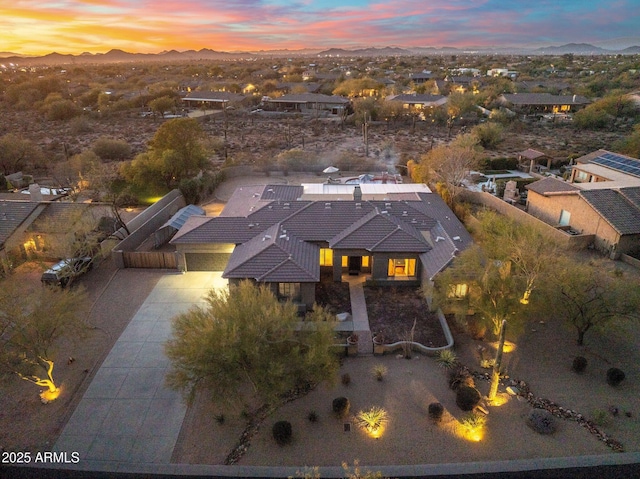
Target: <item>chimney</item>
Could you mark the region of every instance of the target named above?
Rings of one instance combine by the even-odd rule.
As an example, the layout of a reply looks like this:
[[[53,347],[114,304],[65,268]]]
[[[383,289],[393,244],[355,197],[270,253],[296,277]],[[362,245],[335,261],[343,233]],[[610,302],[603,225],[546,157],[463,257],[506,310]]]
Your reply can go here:
[[[43,197],[42,195],[40,186],[36,183],[30,184],[29,187],[30,201],[35,202],[39,202],[43,201]]]
[[[353,193],[353,197],[354,201],[361,201],[362,199],[362,193],[361,189],[359,185],[356,185],[354,188]]]

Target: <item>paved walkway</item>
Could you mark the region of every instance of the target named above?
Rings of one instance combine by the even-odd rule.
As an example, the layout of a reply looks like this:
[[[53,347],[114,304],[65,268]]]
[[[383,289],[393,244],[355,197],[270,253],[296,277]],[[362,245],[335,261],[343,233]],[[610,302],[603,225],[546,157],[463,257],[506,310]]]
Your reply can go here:
[[[185,274],[169,273],[161,279],[134,316],[99,369],[56,443],[54,450],[62,452],[75,451],[79,453],[85,468],[91,462],[98,469],[117,463],[169,463],[187,408],[180,395],[163,384],[169,365],[162,346],[170,335],[172,317],[201,302],[205,293],[212,288],[226,287],[227,282],[220,277],[220,273],[206,273],[190,272]]]
[[[353,332],[358,335],[358,354],[373,354],[373,343],[369,323],[363,286],[367,276],[361,274],[357,276],[343,275],[342,280],[348,283],[350,296],[353,325]]]

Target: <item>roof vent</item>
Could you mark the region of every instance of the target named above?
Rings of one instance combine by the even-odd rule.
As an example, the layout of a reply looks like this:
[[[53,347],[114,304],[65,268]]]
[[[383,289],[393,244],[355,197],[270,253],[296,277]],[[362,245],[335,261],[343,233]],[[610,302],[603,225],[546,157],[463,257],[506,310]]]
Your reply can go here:
[[[418,223],[417,219],[413,218],[412,218],[411,222],[412,224],[416,224]]]
[[[437,242],[446,240],[445,239],[445,238],[441,236],[437,236],[435,240]]]
[[[325,203],[324,205],[325,209],[331,209],[331,203]]]
[[[255,226],[254,223],[249,223],[248,225],[249,229],[253,228]]]
[[[407,217],[408,215],[408,211],[403,211],[402,214],[403,217]]]
[[[362,203],[355,203],[355,208],[357,209],[361,209],[362,207]]]
[[[454,236],[452,239],[455,241],[461,241],[461,237],[459,236]]]
[[[283,205],[283,209],[289,209],[290,207],[290,203],[286,202],[288,203],[284,203]]]
[[[386,214],[390,213],[386,210],[384,210],[380,212],[382,213],[380,214]]]
[[[267,234],[268,235],[265,235],[262,239],[262,241],[270,240],[272,238],[271,236]]]
[[[391,206],[391,203],[387,203],[389,202],[385,203],[385,208],[391,208],[392,204]]]

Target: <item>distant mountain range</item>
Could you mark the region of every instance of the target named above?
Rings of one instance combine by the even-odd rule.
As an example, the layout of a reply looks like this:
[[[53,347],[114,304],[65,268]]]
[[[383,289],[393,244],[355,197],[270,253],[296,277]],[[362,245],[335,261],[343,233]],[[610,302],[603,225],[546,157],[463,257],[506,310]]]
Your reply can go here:
[[[640,54],[640,40],[637,45],[629,46],[623,49],[614,49],[604,48],[585,43],[571,43],[559,46],[548,46],[533,49],[501,47],[490,48],[484,47],[461,48],[447,47],[426,47],[406,48],[394,47],[349,49],[333,48],[326,50],[311,49],[295,50],[271,50],[252,52],[225,52],[208,49],[180,51],[172,50],[155,54],[143,53],[131,53],[118,49],[113,49],[103,54],[82,53],[78,55],[53,53],[42,56],[25,56],[9,52],[0,52],[0,60],[6,63],[14,63],[24,65],[52,65],[86,63],[111,63],[157,61],[223,60],[246,58],[267,57],[317,56],[324,57],[382,56],[448,55],[455,54],[507,54],[552,55],[574,54],[585,55]]]

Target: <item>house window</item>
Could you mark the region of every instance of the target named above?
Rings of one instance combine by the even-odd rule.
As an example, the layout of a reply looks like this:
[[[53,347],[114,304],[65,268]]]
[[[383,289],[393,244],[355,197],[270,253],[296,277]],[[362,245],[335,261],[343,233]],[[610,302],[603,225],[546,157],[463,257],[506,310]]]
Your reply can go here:
[[[565,226],[569,225],[570,221],[570,216],[571,216],[570,212],[569,212],[565,210],[561,210],[560,218],[559,221],[559,225],[561,226]]]
[[[456,284],[454,285],[450,285],[447,294],[447,298],[463,299],[467,295],[468,289],[468,284]]]
[[[331,249],[327,248],[321,248],[320,251],[320,266],[333,266],[333,252]]]
[[[369,267],[369,256],[362,256],[362,267]]]
[[[301,297],[300,290],[300,283],[278,283],[278,293],[279,297],[288,299],[292,301],[299,301]]]
[[[576,173],[575,180],[581,182],[587,181],[588,177],[588,173],[584,171],[577,171]]]
[[[388,276],[398,278],[398,279],[415,277],[416,271],[416,260],[407,258],[405,259],[389,259],[388,266]]]

